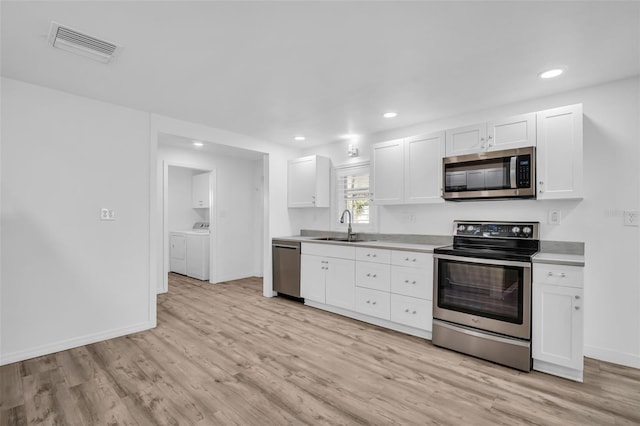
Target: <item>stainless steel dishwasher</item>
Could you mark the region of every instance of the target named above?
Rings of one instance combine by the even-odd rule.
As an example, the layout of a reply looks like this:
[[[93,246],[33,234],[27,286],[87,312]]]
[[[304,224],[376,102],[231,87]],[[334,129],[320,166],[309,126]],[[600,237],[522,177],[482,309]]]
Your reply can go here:
[[[272,239],[272,250],[273,290],[279,293],[293,297],[300,298],[300,264],[301,246],[300,242],[294,242],[287,240]]]

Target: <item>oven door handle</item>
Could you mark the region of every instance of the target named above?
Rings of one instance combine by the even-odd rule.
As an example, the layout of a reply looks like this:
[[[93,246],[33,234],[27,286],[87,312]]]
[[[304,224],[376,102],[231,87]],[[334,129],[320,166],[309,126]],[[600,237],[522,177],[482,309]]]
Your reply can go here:
[[[491,265],[506,266],[510,266],[526,268],[531,268],[531,263],[527,262],[509,261],[504,260],[488,259],[468,257],[458,256],[439,254],[433,254],[434,259],[439,259],[456,261],[460,261],[470,263],[474,263]]]

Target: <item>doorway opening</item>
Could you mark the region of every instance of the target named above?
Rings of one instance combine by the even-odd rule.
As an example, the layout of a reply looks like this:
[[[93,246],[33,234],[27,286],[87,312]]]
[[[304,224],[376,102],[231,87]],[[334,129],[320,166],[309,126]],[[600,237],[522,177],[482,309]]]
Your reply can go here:
[[[188,266],[181,263],[187,261],[172,258],[172,234],[177,245],[181,242],[186,245],[186,238],[180,241],[180,235],[195,223],[208,222],[209,234],[209,272],[207,281],[213,284],[254,276],[263,277],[264,230],[265,210],[264,182],[265,154],[233,147],[201,141],[202,146],[196,148],[192,139],[158,132],[157,139],[158,180],[162,190],[158,194],[162,201],[161,211],[162,237],[162,266],[157,292],[161,293],[169,291],[168,274],[171,270],[186,271]],[[196,180],[203,180],[204,175],[208,176],[208,198],[203,206],[194,198],[197,185]],[[192,236],[191,240],[195,239],[202,236]]]

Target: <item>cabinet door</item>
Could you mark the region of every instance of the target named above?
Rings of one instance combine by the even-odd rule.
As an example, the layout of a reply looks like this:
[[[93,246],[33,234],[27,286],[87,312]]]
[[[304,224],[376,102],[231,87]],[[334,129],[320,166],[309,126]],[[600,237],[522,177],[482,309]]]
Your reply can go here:
[[[192,177],[192,208],[209,208],[209,197],[209,173],[204,173]]]
[[[582,104],[568,106],[537,112],[537,161],[538,199],[574,199],[583,197],[583,123]]]
[[[491,151],[527,147],[536,145],[536,113],[530,113],[488,122],[487,151]]]
[[[404,170],[404,143],[402,139],[374,144],[372,148],[372,195],[374,203],[379,204],[398,204],[403,202]]]
[[[316,156],[310,156],[298,159],[288,161],[288,207],[311,207],[315,206],[316,161]]]
[[[445,147],[445,136],[444,132],[440,132],[433,134],[420,136],[409,138],[405,140],[405,176],[404,199],[405,203],[437,203],[444,202],[442,196],[442,159],[444,155]]]
[[[583,370],[583,306],[582,301],[583,293],[581,289],[550,284],[545,284],[534,282],[533,295],[533,305],[532,352],[533,358],[539,360],[578,370]]]
[[[325,303],[325,273],[328,262],[327,258],[302,254],[301,257],[301,297],[310,300],[322,303]]]
[[[447,157],[468,154],[485,151],[486,147],[487,129],[486,123],[479,124],[452,129],[446,131],[446,146],[445,151]]]
[[[325,283],[326,283],[326,304],[335,306],[351,310],[355,310],[355,261],[335,258],[328,258]]]

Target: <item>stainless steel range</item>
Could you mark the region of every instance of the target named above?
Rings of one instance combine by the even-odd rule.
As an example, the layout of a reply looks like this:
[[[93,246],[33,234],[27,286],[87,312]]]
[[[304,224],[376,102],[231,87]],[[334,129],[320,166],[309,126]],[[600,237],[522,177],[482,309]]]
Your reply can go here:
[[[531,273],[532,257],[539,249],[539,222],[503,222],[455,221],[453,245],[434,249],[433,344],[526,371],[531,370]]]

